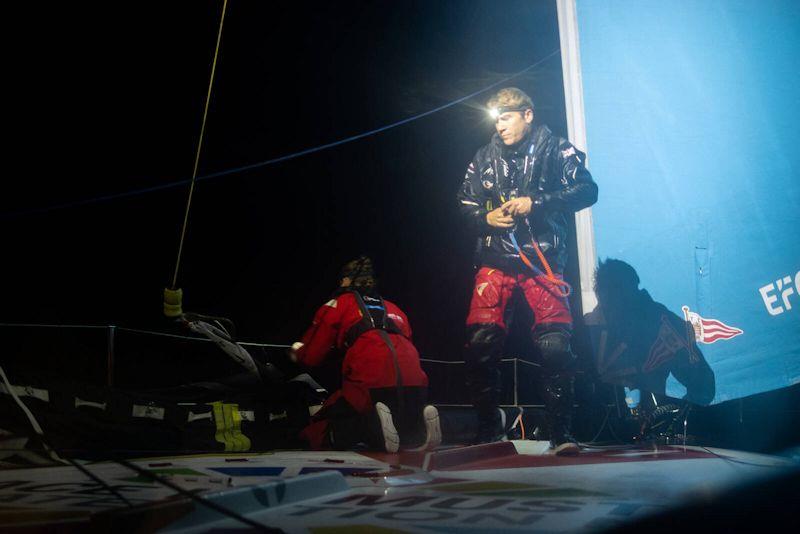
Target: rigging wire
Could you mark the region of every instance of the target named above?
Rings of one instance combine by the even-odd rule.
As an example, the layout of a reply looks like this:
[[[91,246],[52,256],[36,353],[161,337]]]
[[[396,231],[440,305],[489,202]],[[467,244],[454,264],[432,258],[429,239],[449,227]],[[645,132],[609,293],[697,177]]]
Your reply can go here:
[[[16,393],[14,387],[10,382],[2,366],[0,366],[0,378],[8,393],[23,412],[34,431],[41,438],[43,447],[54,462],[66,463],[48,444],[44,437],[44,432],[33,414]]]
[[[281,156],[257,162],[196,177],[195,181],[207,180],[240,173],[290,160],[362,139],[409,123],[439,112],[462,103],[513,79],[522,75],[560,53],[558,48],[534,63],[519,71],[467,95],[416,115],[374,129],[318,146],[305,149]],[[10,218],[44,213],[121,199],[179,187],[187,184],[191,180],[180,180],[164,184],[80,200],[31,209],[12,212],[7,212],[0,214],[0,218]]]
[[[111,457],[110,461],[123,466],[135,472],[144,477],[169,488],[199,504],[225,515],[262,532],[277,533],[282,533],[282,530],[270,527],[246,517],[227,507],[207,499],[183,488],[166,479],[123,459]],[[65,459],[60,457],[53,446],[49,444],[49,440],[33,414],[14,392],[14,388],[2,367],[0,367],[0,380],[17,404],[25,414],[33,430],[39,437],[44,451],[48,453],[54,461],[70,464],[98,484],[125,503],[128,507],[133,507],[132,503],[122,495],[112,486],[70,457]]]
[[[133,508],[133,504],[115,488],[107,482],[92,472],[86,467],[82,465],[77,461],[69,457],[65,457],[66,461],[70,463],[74,467],[80,471],[86,476],[102,487],[107,491],[120,500],[128,507]]]
[[[227,6],[228,0],[224,0],[220,20],[210,76],[205,102],[201,128],[197,146],[191,182],[182,227],[174,273],[172,280],[171,289],[175,289],[180,265],[190,209],[199,166],[207,120],[208,112],[216,70],[223,27]]]
[[[54,461],[62,463],[69,463],[114,496],[121,500],[126,506],[133,507],[132,503],[127,499],[113,487],[73,459],[60,457],[45,435],[43,430],[33,414],[16,393],[3,368],[0,366],[0,380],[4,385],[8,393],[24,413],[31,427],[37,435],[44,450]]]
[[[746,461],[733,458],[717,453],[709,448],[705,446],[700,446],[704,451],[716,457],[731,463],[757,467],[778,468],[786,468],[786,464],[765,464]]]

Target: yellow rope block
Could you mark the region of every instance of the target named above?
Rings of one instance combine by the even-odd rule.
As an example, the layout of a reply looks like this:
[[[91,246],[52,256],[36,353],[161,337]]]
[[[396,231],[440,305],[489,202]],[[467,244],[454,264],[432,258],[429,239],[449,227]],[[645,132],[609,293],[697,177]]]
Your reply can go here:
[[[183,316],[182,305],[182,288],[174,289],[164,288],[164,294],[163,307],[164,315],[171,318]]]

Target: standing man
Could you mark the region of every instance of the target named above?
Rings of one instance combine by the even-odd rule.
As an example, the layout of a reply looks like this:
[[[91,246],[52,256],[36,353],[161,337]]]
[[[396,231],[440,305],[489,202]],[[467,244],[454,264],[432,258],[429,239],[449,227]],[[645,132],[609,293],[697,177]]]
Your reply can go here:
[[[458,196],[462,213],[477,236],[476,263],[478,267],[467,323],[466,359],[468,384],[479,422],[476,443],[492,442],[502,437],[501,413],[498,409],[501,380],[499,365],[507,332],[506,309],[513,294],[521,294],[535,315],[531,336],[542,358],[541,394],[544,399],[551,444],[557,454],[577,453],[578,447],[570,432],[573,398],[574,355],[570,345],[572,321],[567,299],[570,289],[562,279],[567,257],[567,220],[574,212],[592,205],[597,201],[597,187],[585,166],[585,155],[566,140],[553,135],[546,125],[534,122],[534,108],[529,96],[517,88],[503,88],[486,103],[495,121],[496,133],[488,144],[479,149],[468,168]]]

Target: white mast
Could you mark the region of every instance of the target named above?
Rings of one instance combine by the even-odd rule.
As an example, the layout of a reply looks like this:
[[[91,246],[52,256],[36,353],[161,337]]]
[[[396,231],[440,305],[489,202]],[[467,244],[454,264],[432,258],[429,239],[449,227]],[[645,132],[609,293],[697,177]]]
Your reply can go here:
[[[556,0],[558,19],[568,134],[569,140],[579,149],[587,153],[587,147],[579,44],[576,4],[576,0]],[[593,274],[596,263],[596,256],[591,208],[587,208],[575,214],[577,244],[581,291],[581,301],[584,315],[592,311],[597,306],[597,300],[593,290]]]

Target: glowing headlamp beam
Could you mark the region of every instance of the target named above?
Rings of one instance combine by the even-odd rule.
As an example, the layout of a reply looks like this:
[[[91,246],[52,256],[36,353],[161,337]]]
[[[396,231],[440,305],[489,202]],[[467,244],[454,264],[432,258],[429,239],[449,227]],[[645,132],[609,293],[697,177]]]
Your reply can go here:
[[[497,120],[501,114],[508,112],[515,111],[523,112],[530,108],[530,106],[521,106],[519,107],[501,107],[489,108],[488,112],[490,116],[493,120]]]

